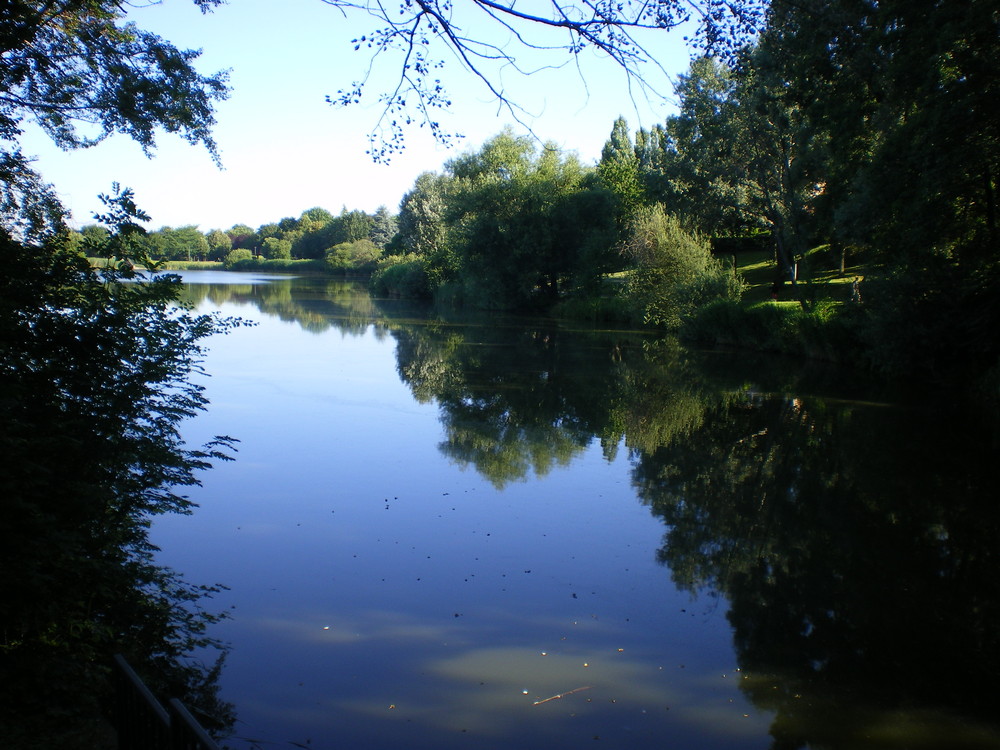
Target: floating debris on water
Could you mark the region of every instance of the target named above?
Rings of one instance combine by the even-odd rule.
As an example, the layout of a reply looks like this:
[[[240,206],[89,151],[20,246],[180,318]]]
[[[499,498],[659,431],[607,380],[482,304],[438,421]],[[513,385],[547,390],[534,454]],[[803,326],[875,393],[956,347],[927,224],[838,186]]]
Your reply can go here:
[[[547,698],[535,701],[532,705],[539,705],[553,700],[560,699],[566,696],[583,691],[591,689],[591,686],[582,686],[569,691],[551,696]]]

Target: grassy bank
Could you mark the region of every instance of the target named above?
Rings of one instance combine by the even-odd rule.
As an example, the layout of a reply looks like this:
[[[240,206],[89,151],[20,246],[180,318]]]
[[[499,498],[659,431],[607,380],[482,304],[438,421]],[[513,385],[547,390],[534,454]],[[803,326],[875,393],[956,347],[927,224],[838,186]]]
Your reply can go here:
[[[227,270],[241,272],[252,272],[283,273],[301,275],[332,275],[330,267],[324,260],[286,259],[258,259],[240,261],[228,266],[221,262],[171,261],[164,264],[164,270]]]
[[[729,346],[782,353],[850,364],[857,361],[861,347],[860,329],[861,311],[852,301],[854,279],[863,276],[863,268],[858,264],[841,267],[840,257],[833,254],[828,246],[821,246],[808,252],[799,264],[799,280],[794,285],[789,281],[774,283],[779,278],[773,256],[767,252],[742,253],[734,257],[736,270],[746,283],[746,289],[740,302],[722,301],[705,306],[681,330],[682,338],[701,344]]]
[[[846,363],[856,362],[860,348],[861,309],[851,302],[853,281],[865,272],[860,264],[841,266],[841,258],[826,245],[808,252],[799,264],[799,279],[794,285],[788,281],[774,285],[779,276],[772,253],[764,251],[743,252],[727,257],[746,286],[740,301],[719,301],[700,308],[694,316],[685,320],[679,334],[685,341],[704,346],[723,346],[780,353]],[[629,272],[621,272],[605,279],[602,296],[567,298],[553,312],[558,316],[603,323],[615,323],[643,326],[641,314],[622,293],[626,288]]]

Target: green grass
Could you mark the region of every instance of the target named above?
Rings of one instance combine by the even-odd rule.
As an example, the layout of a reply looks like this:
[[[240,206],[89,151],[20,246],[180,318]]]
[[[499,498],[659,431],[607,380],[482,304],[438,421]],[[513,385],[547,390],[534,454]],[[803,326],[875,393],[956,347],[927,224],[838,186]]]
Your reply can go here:
[[[221,270],[223,266],[222,262],[206,261],[166,261],[161,268],[164,270]]]
[[[798,294],[814,301],[828,301],[838,304],[850,301],[853,279],[863,275],[863,267],[857,264],[846,266],[841,274],[839,256],[832,252],[829,245],[821,245],[807,252],[799,265]],[[779,276],[773,253],[767,251],[742,253],[736,256],[736,267],[748,286],[743,298],[749,304],[771,300],[772,285]],[[778,304],[798,304],[790,282],[785,282],[779,294]]]

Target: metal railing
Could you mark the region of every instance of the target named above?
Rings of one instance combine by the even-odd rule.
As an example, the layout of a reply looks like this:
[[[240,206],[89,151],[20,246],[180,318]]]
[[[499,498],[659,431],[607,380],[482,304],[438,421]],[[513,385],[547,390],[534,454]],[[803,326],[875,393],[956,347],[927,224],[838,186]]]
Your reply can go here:
[[[170,699],[165,709],[131,667],[121,654],[114,656],[115,666],[115,709],[114,722],[118,737],[118,750],[219,750],[218,745],[178,699]]]

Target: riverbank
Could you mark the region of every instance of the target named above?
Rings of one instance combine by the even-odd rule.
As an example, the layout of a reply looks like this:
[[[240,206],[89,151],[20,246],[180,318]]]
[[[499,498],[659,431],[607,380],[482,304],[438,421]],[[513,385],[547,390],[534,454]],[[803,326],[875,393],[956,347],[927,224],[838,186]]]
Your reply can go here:
[[[164,263],[162,269],[168,271],[201,270],[225,270],[241,272],[253,272],[284,273],[300,275],[327,275],[334,276],[339,275],[322,259],[275,259],[271,260],[260,258],[247,260],[242,260],[228,266],[222,262],[207,261],[203,262],[195,261],[169,261]]]

